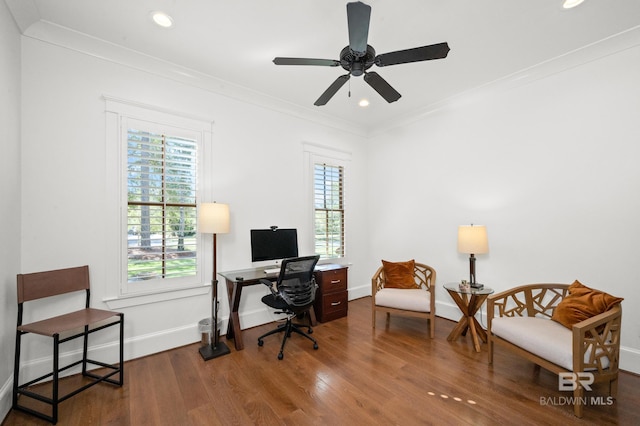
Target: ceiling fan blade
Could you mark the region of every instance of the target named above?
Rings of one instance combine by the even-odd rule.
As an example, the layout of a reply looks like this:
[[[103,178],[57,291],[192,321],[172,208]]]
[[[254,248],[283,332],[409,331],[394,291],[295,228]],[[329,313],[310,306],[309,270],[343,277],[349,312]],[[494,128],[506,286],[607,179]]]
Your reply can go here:
[[[380,75],[375,72],[366,72],[364,78],[364,80],[375,90],[389,103],[397,101],[401,96],[398,92],[383,79]]]
[[[336,60],[324,59],[298,58],[275,57],[273,61],[275,65],[301,65],[324,66],[339,66],[340,62]]]
[[[374,59],[377,66],[382,67],[392,65],[445,58],[450,50],[447,42],[436,44],[409,49],[387,53],[379,55]]]
[[[325,105],[350,78],[350,74],[346,74],[338,77],[320,97],[316,101],[313,105],[320,106]]]
[[[354,2],[352,3],[347,3],[347,15],[348,21],[349,43],[350,50],[357,56],[360,57],[365,55],[367,50],[367,44],[369,27],[370,21],[371,7],[361,2]]]

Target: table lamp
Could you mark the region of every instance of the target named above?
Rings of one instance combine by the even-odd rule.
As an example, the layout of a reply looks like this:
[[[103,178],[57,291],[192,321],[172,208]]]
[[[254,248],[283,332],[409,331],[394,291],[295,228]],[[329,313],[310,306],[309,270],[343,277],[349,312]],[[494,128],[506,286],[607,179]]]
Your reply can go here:
[[[216,262],[217,256],[217,244],[216,235],[219,233],[228,233],[230,228],[229,211],[229,206],[226,204],[220,204],[215,203],[204,203],[200,204],[198,216],[198,230],[200,233],[213,235],[213,264],[212,297],[211,316],[212,320],[211,329],[213,336],[211,343],[199,349],[201,355],[205,361],[230,353],[230,350],[224,342],[219,342],[218,317],[218,291],[217,268]]]
[[[475,265],[475,254],[484,254],[489,252],[486,227],[481,225],[475,227],[472,223],[470,226],[466,225],[459,226],[458,233],[458,252],[463,253],[470,254],[469,260],[470,270],[470,286],[474,288],[483,287],[476,282]]]

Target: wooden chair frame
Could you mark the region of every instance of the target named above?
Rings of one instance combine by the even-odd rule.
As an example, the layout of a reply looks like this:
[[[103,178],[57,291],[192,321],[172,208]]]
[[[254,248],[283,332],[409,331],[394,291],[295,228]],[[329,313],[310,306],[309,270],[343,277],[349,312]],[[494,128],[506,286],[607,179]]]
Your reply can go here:
[[[436,310],[435,295],[435,289],[436,273],[435,269],[425,264],[416,262],[414,268],[415,288],[429,291],[430,297],[430,312],[423,312],[399,309],[376,305],[376,293],[385,287],[386,281],[383,266],[379,267],[372,279],[372,327],[376,328],[376,312],[386,312],[386,322],[389,323],[391,314],[395,314],[414,317],[425,318],[429,320],[430,330],[430,338],[434,338],[435,334],[435,314]]]
[[[124,355],[123,350],[124,314],[116,312],[90,308],[90,287],[88,266],[27,274],[18,274],[17,279],[17,289],[18,309],[12,407],[56,424],[58,420],[58,404],[101,381],[122,386],[124,379]],[[22,384],[19,384],[21,343],[23,335],[31,333],[51,337],[53,341],[53,367],[51,372]],[[86,294],[85,308],[77,311],[23,325],[23,311],[25,302],[83,290]],[[94,360],[88,359],[88,336],[93,333],[119,324],[119,364],[110,364]],[[60,373],[81,364],[83,375],[92,381],[62,396],[59,395],[59,377]],[[83,354],[81,359],[64,366],[59,366],[60,344],[83,337]],[[19,403],[19,396],[35,399],[51,406],[51,416]],[[33,385],[37,384],[52,377],[51,398],[29,389]],[[106,375],[97,375],[87,370],[88,363],[107,369]],[[61,334],[65,335],[70,333],[74,334],[61,338]],[[118,379],[110,378],[117,374]]]
[[[617,389],[622,309],[619,303],[608,311],[573,325],[572,332],[572,373],[578,373],[587,371],[594,374],[594,383],[605,382],[609,383],[609,395],[615,398],[617,394]],[[488,319],[488,362],[492,365],[494,346],[498,345],[510,350],[541,367],[556,374],[567,371],[568,370],[517,346],[491,333],[492,320],[495,316],[504,317],[526,316],[531,317],[546,317],[550,319],[557,305],[568,293],[569,284],[530,284],[517,287],[488,297],[487,315]],[[584,389],[578,381],[574,394],[574,415],[582,418]],[[604,367],[603,358],[607,358],[608,367]],[[585,356],[588,352],[591,356],[585,362]]]

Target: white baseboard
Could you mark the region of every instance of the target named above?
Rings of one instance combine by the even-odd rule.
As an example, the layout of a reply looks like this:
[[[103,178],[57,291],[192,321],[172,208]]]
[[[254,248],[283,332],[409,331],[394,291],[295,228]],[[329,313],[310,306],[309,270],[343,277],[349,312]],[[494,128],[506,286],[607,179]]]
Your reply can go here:
[[[359,299],[359,298],[371,296],[371,288],[370,284],[365,286],[353,287],[348,289],[348,300],[352,300]]]
[[[619,368],[628,372],[640,375],[640,351],[632,348],[621,346],[620,351],[620,359]]]
[[[0,423],[2,423],[8,414],[12,407],[12,398],[13,378],[13,374],[8,377],[8,378],[4,384],[0,388]]]

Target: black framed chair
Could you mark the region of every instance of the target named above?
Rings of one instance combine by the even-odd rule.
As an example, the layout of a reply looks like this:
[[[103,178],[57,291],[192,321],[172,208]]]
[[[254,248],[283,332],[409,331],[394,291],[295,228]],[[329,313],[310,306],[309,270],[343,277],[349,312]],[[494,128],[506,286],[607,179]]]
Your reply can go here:
[[[270,289],[271,293],[262,298],[263,303],[277,310],[276,314],[287,314],[286,322],[258,338],[258,345],[263,346],[265,337],[279,333],[284,333],[278,358],[282,360],[284,356],[283,351],[287,340],[293,332],[299,334],[312,341],[314,350],[318,349],[317,341],[309,335],[313,332],[311,314],[316,293],[318,287],[314,278],[314,269],[319,259],[318,255],[312,256],[283,259],[275,287],[272,282],[266,279],[259,280]],[[310,325],[306,325],[293,323],[293,319],[305,313]],[[301,328],[307,328],[306,334]]]
[[[124,381],[124,355],[123,351],[124,317],[123,313],[90,308],[90,286],[88,265],[79,267],[17,275],[17,291],[18,307],[12,407],[56,424],[58,420],[58,404],[99,382],[107,382],[121,387]],[[30,333],[53,338],[52,372],[20,384],[20,360],[22,337]],[[72,293],[85,291],[85,308],[57,316],[23,324],[24,307],[26,302]],[[88,359],[88,335],[112,326],[119,326],[119,364],[111,364]],[[59,373],[81,364],[81,374],[90,380],[84,380],[81,386],[61,396],[59,392]],[[83,338],[82,358],[65,366],[60,366],[60,345],[78,338]],[[36,400],[51,406],[51,415],[20,403],[24,397]],[[97,374],[88,370],[87,364],[93,364],[105,374]],[[44,381],[51,377],[51,385],[44,386]]]

